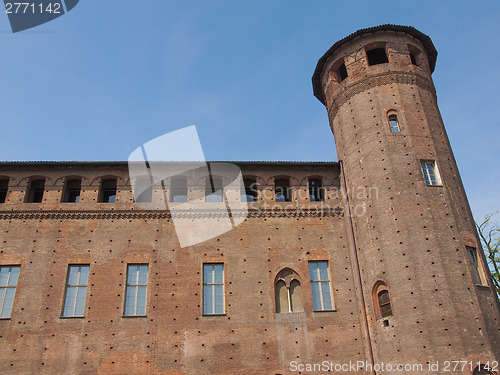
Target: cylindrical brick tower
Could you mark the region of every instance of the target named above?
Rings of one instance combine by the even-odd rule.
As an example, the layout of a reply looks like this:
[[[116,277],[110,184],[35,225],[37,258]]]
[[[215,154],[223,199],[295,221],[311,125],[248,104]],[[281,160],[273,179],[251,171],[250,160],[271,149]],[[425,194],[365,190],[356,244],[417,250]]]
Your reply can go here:
[[[500,360],[500,319],[499,306],[476,231],[472,215],[437,104],[436,94],[431,75],[435,67],[437,52],[430,38],[412,27],[384,25],[358,31],[334,44],[318,62],[313,78],[314,95],[326,106],[339,158],[343,167],[343,175],[350,212],[345,216],[352,226],[355,268],[359,268],[360,292],[365,308],[367,331],[374,363],[423,363],[423,373],[489,373],[476,370],[478,364]],[[447,367],[447,361],[468,361],[464,369]]]

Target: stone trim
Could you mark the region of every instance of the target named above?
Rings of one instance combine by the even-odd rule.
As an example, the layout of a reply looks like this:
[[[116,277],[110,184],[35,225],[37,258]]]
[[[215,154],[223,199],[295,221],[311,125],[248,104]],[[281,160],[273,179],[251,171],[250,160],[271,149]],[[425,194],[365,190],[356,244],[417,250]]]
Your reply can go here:
[[[135,211],[129,210],[69,210],[65,211],[59,210],[35,211],[37,210],[23,210],[21,211],[0,211],[0,220],[61,220],[120,219],[164,219],[181,218],[185,219],[206,218],[226,218],[227,212],[225,211],[194,210],[172,213],[167,210],[139,210]],[[248,210],[247,218],[287,218],[342,217],[344,213],[341,207],[333,208],[303,209],[299,208],[295,209],[254,209]],[[229,213],[229,217],[245,217],[245,211],[234,211]]]

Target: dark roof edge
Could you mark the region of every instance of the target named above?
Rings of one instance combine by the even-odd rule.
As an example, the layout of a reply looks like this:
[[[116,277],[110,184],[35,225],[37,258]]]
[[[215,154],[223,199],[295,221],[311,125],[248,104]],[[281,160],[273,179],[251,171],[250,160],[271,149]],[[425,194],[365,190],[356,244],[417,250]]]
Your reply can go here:
[[[107,167],[128,167],[128,161],[0,161],[0,167],[63,167],[61,166],[70,167],[82,167],[86,166]],[[339,164],[339,162],[333,161],[206,161],[209,163],[228,163],[240,166],[262,166],[269,165],[278,166],[282,165],[291,166],[335,166]],[[173,163],[192,163],[195,161],[176,161]],[[151,161],[148,163],[155,163],[155,161]]]
[[[336,42],[318,61],[316,68],[312,77],[313,91],[314,95],[325,105],[325,101],[323,95],[320,78],[323,68],[326,62],[340,46],[350,41],[359,36],[380,31],[389,31],[404,32],[418,39],[423,45],[429,58],[429,64],[432,73],[434,71],[437,58],[437,51],[430,37],[411,26],[406,26],[390,24],[385,24],[383,25],[362,29],[361,29]]]

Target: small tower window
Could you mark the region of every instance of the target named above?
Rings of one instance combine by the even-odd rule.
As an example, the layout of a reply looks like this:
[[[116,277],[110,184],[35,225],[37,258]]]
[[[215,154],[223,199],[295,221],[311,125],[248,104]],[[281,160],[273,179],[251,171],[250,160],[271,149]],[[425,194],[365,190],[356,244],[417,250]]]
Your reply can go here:
[[[322,183],[321,179],[309,179],[309,192],[310,200],[311,202],[316,201],[322,201],[324,200]]]
[[[385,283],[380,281],[375,284],[373,291],[373,295],[377,320],[378,319],[386,318],[393,315],[390,297],[389,289]]]
[[[289,179],[276,179],[275,182],[275,196],[276,202],[288,202],[291,200],[290,197],[290,186]]]
[[[26,199],[25,198],[26,203],[42,203],[45,187],[45,179],[43,178],[41,179],[35,179],[31,181],[30,180],[29,188],[27,192]]]
[[[187,178],[183,177],[175,177],[177,178],[172,178],[171,182],[170,193],[170,202],[187,202]]]
[[[222,183],[222,177],[210,176],[206,178],[205,197],[205,202],[223,202]]]
[[[395,133],[400,132],[400,129],[397,116],[398,115],[392,114],[390,116],[389,114],[389,119],[390,129],[392,133]]]
[[[80,198],[81,186],[81,179],[68,179],[70,180],[66,180],[65,188],[63,196],[62,202],[69,203],[75,203],[79,202]]]
[[[376,48],[366,51],[366,52],[368,60],[368,63],[370,66],[384,63],[388,63],[388,59],[385,48]]]
[[[241,201],[244,202],[256,202],[257,200],[257,186],[256,179],[248,178],[244,180],[244,189],[241,193]]]
[[[424,176],[425,181],[427,186],[437,186],[441,184],[441,183],[435,162],[436,161],[422,161],[421,164],[422,172]]]
[[[344,62],[338,69],[337,72],[338,77],[338,81],[341,82],[347,78],[348,77],[348,73]]]
[[[99,197],[99,202],[104,203],[113,203],[116,201],[117,181],[116,179],[112,178],[110,179],[104,179],[101,183],[101,187]]]
[[[276,312],[279,313],[284,313],[299,312],[303,311],[303,308],[301,294],[301,284],[296,273],[292,270],[287,268],[281,271],[278,275],[275,284]]]
[[[479,285],[486,285],[483,275],[482,271],[481,273],[480,265],[476,249],[471,247],[467,247],[466,249],[471,268],[472,274],[473,274],[474,282]]]
[[[410,56],[411,62],[412,64],[418,66],[415,54],[412,52],[410,52]]]
[[[9,179],[1,179],[0,182],[0,203],[5,203],[8,190]]]

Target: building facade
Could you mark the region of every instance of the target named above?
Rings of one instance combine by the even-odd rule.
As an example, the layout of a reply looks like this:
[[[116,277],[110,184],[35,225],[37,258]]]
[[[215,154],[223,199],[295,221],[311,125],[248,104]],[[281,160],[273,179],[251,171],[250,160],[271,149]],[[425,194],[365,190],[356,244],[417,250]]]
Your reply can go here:
[[[341,162],[234,162],[241,170],[245,185],[236,193],[238,200],[249,203],[246,218],[232,230],[201,243],[182,248],[179,244],[170,205],[189,201],[192,196],[206,196],[208,225],[215,225],[220,216],[210,213],[210,205],[223,200],[227,181],[182,174],[164,181],[152,181],[139,197],[133,194],[126,162],[0,162],[0,374],[251,374],[334,373],[345,374],[408,373],[451,373],[478,374],[496,373],[495,364],[500,358],[500,311],[470,210],[439,111],[431,75],[438,55],[429,37],[410,27],[387,25],[358,31],[333,45],[319,61],[313,77],[314,93],[326,107]],[[140,209],[135,201],[154,202],[167,201],[165,209]],[[185,210],[185,220],[198,220],[201,213]],[[386,364],[418,367],[393,369],[379,367]],[[452,361],[462,361],[459,372]]]

